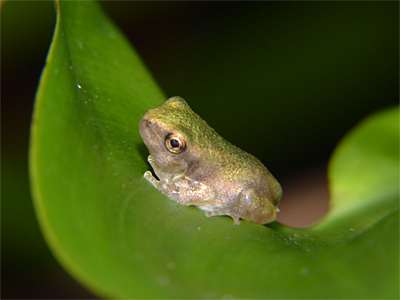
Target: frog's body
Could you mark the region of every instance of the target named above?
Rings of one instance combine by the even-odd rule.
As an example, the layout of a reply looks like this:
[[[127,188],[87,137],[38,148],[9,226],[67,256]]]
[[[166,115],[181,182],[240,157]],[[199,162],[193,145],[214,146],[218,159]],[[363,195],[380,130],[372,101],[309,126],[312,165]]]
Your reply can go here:
[[[148,160],[159,180],[154,177],[150,171],[145,172],[144,177],[166,196],[183,205],[193,205],[203,210],[207,216],[228,215],[234,219],[235,223],[240,224],[239,218],[255,223],[264,224],[275,220],[277,208],[282,192],[280,185],[263,164],[256,158],[226,141],[195,113],[191,109],[184,99],[179,97],[172,97],[161,105],[147,111],[139,123],[139,131],[150,153]]]

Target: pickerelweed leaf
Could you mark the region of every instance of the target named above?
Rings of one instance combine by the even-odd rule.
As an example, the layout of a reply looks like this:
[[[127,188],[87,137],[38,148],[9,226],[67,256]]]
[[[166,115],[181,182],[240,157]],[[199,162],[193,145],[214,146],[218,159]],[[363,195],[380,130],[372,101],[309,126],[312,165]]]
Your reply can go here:
[[[331,211],[318,225],[301,230],[274,223],[264,226],[243,221],[240,226],[235,226],[229,217],[206,218],[199,209],[179,205],[162,195],[143,178],[143,173],[150,168],[146,161],[147,151],[138,133],[138,121],[147,109],[162,103],[166,99],[131,45],[94,1],[60,1],[56,3],[57,22],[53,40],[38,90],[32,124],[30,155],[31,186],[37,215],[48,244],[61,263],[76,279],[100,296],[117,298],[399,298],[399,234],[398,213],[399,181],[398,166],[399,110],[395,108],[375,115],[354,129],[339,146],[330,164]]]

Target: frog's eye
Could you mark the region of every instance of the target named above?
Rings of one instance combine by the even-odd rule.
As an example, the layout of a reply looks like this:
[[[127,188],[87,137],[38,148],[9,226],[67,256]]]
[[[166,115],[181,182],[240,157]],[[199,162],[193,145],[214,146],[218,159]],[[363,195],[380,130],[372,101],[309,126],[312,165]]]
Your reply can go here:
[[[172,153],[180,153],[185,149],[186,145],[185,141],[181,135],[174,133],[170,133],[166,138],[165,142],[166,146],[167,149]]]

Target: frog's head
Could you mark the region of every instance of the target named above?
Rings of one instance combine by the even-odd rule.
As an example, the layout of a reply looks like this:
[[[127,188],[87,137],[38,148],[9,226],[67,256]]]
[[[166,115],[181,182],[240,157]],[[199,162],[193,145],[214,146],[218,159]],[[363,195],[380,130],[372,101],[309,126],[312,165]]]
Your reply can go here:
[[[172,97],[159,106],[148,110],[143,116],[139,122],[139,132],[144,142],[153,158],[153,162],[158,170],[157,175],[170,179],[184,176],[190,167],[193,166],[198,159],[196,148],[193,137],[193,121],[194,115],[197,116],[190,108],[184,99],[179,97]]]

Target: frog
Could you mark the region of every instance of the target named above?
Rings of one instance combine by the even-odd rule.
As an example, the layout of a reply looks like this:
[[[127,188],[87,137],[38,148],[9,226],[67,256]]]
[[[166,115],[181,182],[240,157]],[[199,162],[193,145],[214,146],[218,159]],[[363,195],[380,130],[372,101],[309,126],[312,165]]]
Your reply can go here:
[[[279,210],[278,205],[282,195],[282,187],[261,161],[254,156],[235,146],[223,138],[198,115],[190,107],[184,98],[175,96],[168,99],[162,104],[146,111],[139,122],[139,133],[150,153],[147,159],[155,174],[149,170],[144,173],[144,178],[162,193],[179,204],[186,206],[194,206],[202,210],[207,217],[227,215],[231,217],[235,224],[240,224],[240,219],[257,224],[266,224],[274,221]]]

